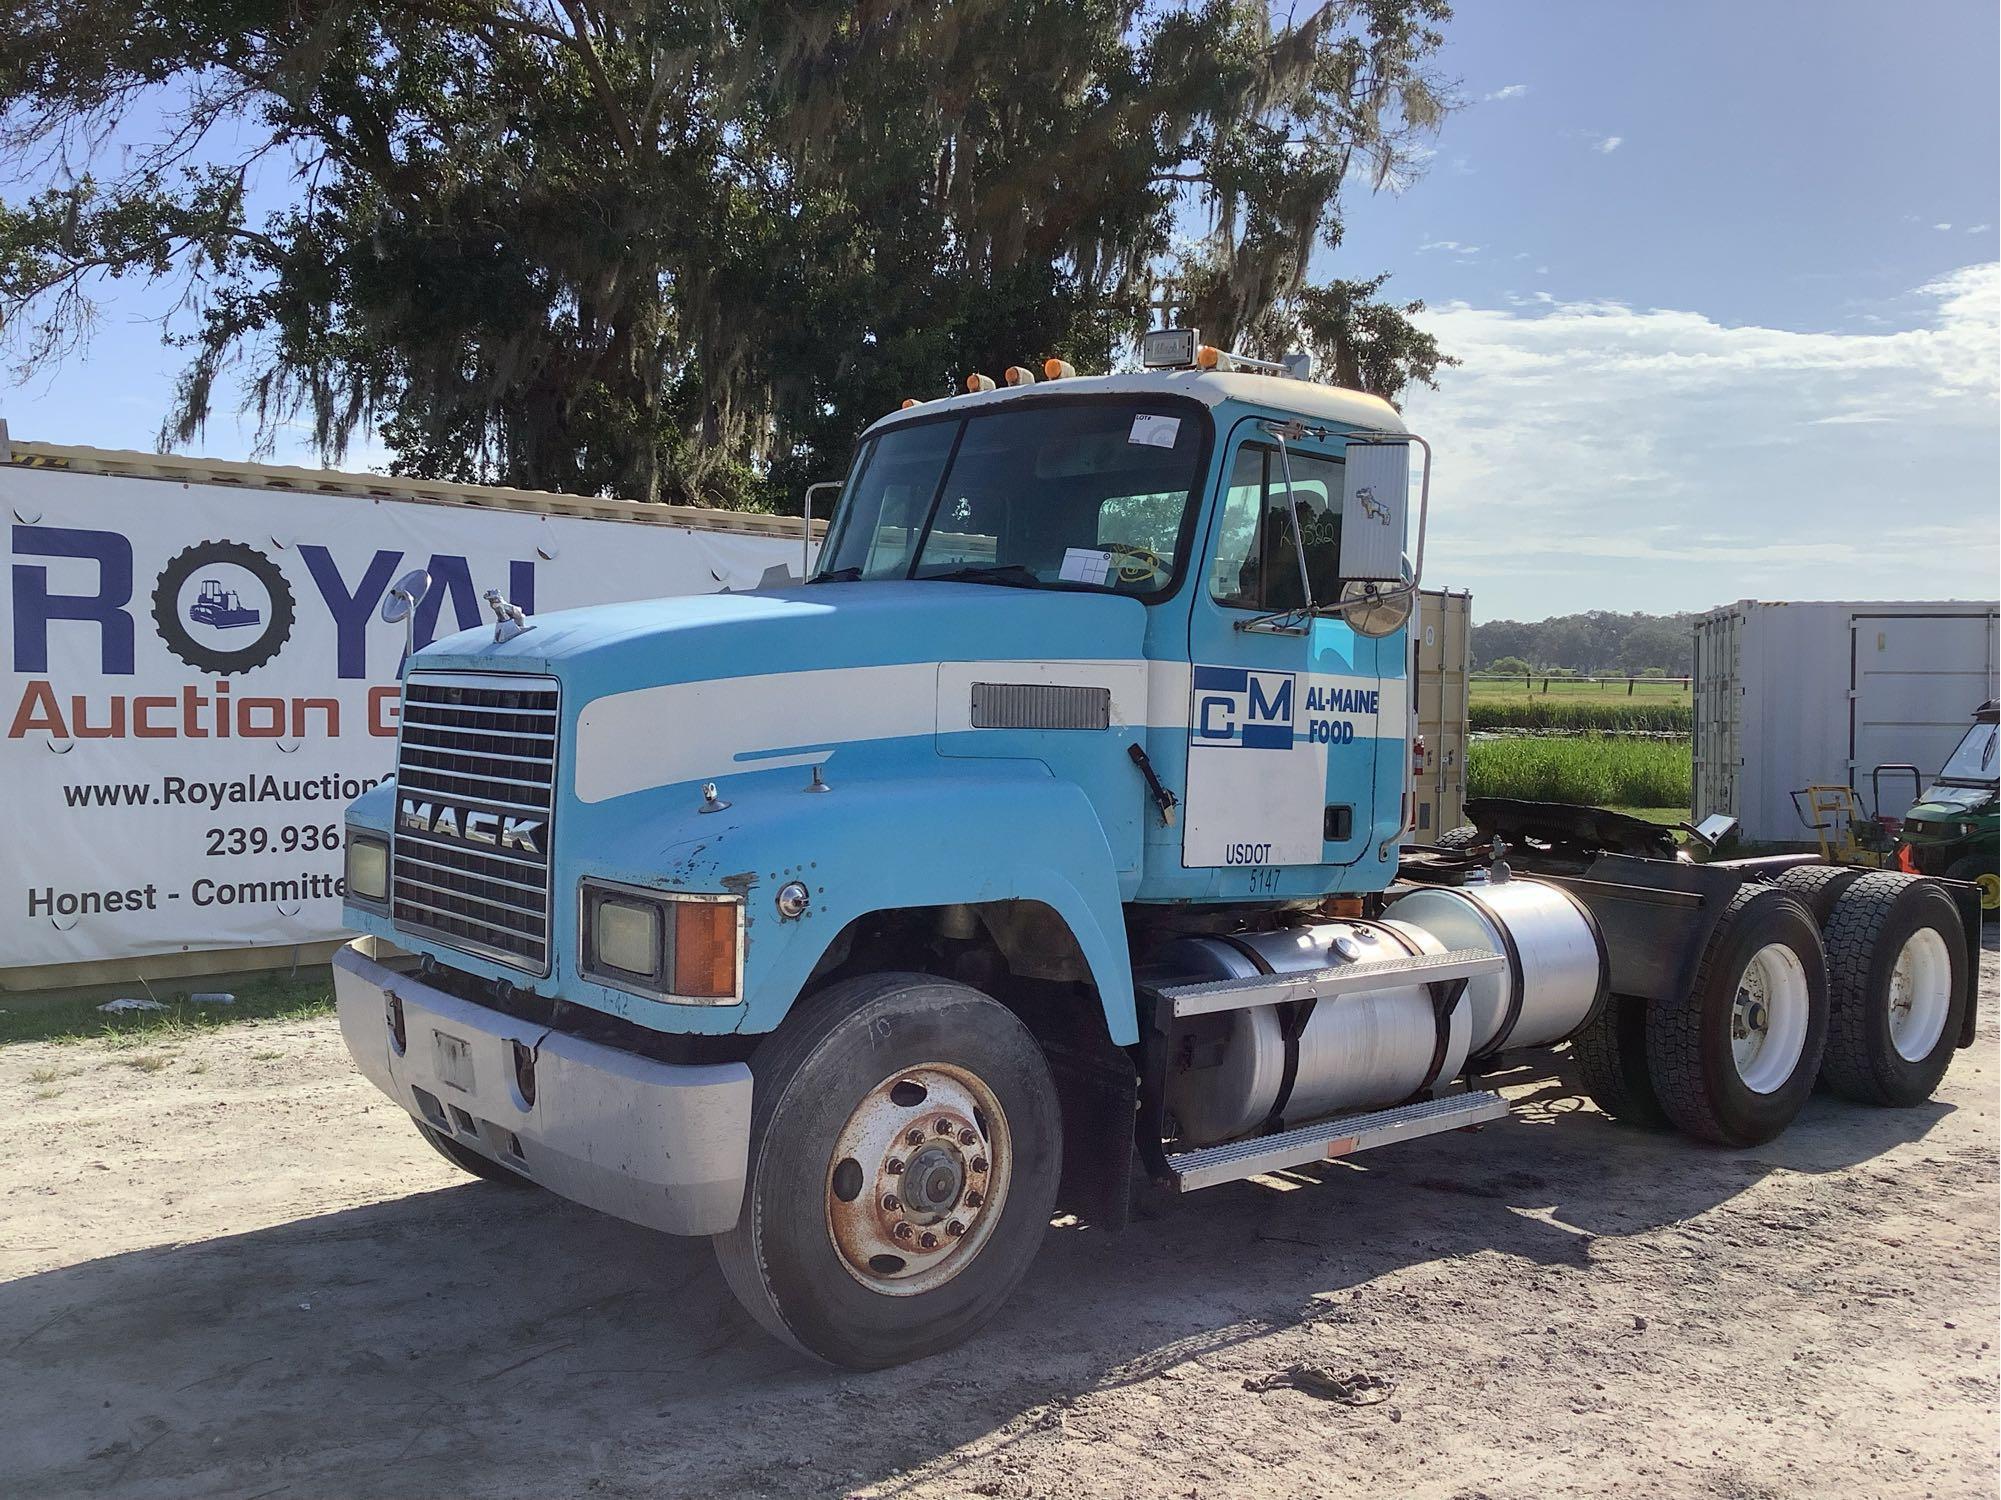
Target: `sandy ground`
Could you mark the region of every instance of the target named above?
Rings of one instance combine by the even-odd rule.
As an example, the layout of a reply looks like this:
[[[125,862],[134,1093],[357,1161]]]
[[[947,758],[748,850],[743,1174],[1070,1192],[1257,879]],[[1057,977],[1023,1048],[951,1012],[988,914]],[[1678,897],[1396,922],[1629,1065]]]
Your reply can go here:
[[[1959,1055],[1935,1104],[1900,1113],[1817,1100],[1777,1143],[1737,1155],[1609,1125],[1556,1076],[1515,1081],[1516,1118],[1480,1133],[1417,1142],[1274,1184],[1238,1184],[1170,1203],[1121,1237],[1056,1226],[1030,1279],[993,1329],[960,1352],[882,1375],[852,1376],[809,1365],[764,1337],[730,1299],[704,1243],[664,1239],[552,1199],[463,1179],[349,1068],[332,1020],[239,1026],[164,1049],[15,1045],[0,1052],[0,1494],[32,1496],[684,1495],[1437,1497],[1994,1495],[1997,1409],[1996,955],[1989,939],[1980,1045]],[[1246,1383],[1303,1361],[1392,1383],[1387,1401],[1359,1407]]]

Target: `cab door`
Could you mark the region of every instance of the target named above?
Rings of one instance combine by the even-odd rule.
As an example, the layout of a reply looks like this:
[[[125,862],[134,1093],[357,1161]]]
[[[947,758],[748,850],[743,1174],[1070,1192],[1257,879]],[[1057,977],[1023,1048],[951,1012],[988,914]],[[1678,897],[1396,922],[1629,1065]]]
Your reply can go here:
[[[1282,447],[1261,419],[1247,418],[1235,425],[1190,616],[1190,695],[1183,867],[1271,871],[1273,890],[1284,867],[1351,864],[1366,852],[1375,818],[1377,741],[1382,695],[1377,644],[1335,617],[1294,615],[1310,594],[1322,606],[1338,597],[1344,470],[1340,439],[1288,438]],[[1304,535],[1307,577],[1304,581],[1288,507],[1296,498]],[[1383,732],[1402,735],[1397,721]]]

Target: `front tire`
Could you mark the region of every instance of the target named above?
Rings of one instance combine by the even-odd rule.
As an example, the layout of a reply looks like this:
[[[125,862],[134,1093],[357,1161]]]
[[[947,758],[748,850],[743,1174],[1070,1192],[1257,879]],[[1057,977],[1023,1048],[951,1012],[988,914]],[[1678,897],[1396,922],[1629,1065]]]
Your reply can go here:
[[[1929,1099],[1948,1067],[1958,1039],[1968,989],[1964,938],[1957,906],[1942,888],[1926,880],[1880,872],[1857,880],[1837,903],[1826,930],[1830,977],[1830,1018],[1822,1078],[1836,1094],[1857,1102],[1906,1108]]]
[[[921,974],[884,974],[841,981],[804,1002],[753,1056],[754,1093],[745,1198],[738,1224],[712,1241],[731,1290],[767,1330],[807,1354],[853,1369],[878,1369],[939,1352],[963,1342],[988,1321],[1023,1278],[1049,1226],[1063,1153],[1060,1103],[1046,1062],[1032,1034],[1010,1010],[970,987]]]
[[[1799,899],[1766,885],[1747,884],[1733,896],[1713,932],[1687,996],[1649,1006],[1646,1031],[1649,1076],[1665,1113],[1686,1133],[1722,1146],[1746,1147],[1772,1139],[1797,1115],[1812,1091],[1825,1042],[1828,1010],[1827,963],[1819,926]]]

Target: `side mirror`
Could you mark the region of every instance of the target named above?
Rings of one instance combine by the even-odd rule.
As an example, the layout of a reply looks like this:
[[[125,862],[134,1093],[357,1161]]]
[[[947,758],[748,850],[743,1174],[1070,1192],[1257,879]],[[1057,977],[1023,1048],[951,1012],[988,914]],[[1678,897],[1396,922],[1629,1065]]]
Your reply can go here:
[[[380,607],[380,618],[386,623],[400,623],[407,619],[429,591],[431,582],[428,572],[420,569],[406,573],[392,584],[382,600]]]
[[[1351,581],[1402,582],[1409,502],[1410,446],[1406,441],[1373,442],[1358,439],[1349,441],[1344,454],[1345,483],[1340,550],[1340,577]]]
[[[419,569],[408,572],[393,583],[382,600],[379,610],[380,619],[389,624],[401,623],[404,627],[404,647],[397,671],[398,680],[402,680],[414,648],[415,610],[430,590],[432,581],[427,571]]]

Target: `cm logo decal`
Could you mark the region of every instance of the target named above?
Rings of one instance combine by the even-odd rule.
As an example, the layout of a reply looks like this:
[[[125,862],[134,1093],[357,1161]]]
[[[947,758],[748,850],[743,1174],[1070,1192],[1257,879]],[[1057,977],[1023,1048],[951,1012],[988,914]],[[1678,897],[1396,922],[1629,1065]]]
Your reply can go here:
[[[1193,672],[1193,712],[1191,720],[1191,746],[1250,749],[1289,750],[1293,746],[1297,680],[1294,673],[1196,665]]]
[[[151,611],[157,631],[168,649],[187,665],[215,675],[228,676],[262,666],[278,654],[290,637],[296,614],[295,597],[281,570],[263,553],[245,544],[225,540],[204,542],[181,551],[161,570],[151,596]]]

